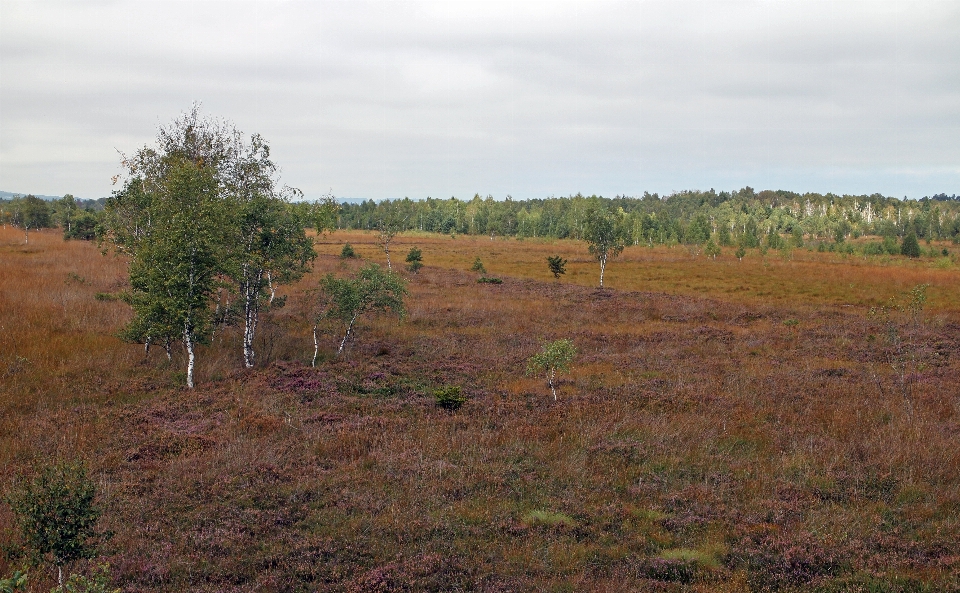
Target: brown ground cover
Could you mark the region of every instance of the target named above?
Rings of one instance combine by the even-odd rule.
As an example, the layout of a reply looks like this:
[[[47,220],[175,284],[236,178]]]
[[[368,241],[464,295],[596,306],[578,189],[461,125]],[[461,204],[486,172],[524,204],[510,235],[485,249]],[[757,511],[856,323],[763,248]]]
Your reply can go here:
[[[28,246],[12,228],[0,231],[0,492],[12,488],[16,475],[54,457],[85,459],[98,483],[104,527],[116,533],[103,550],[118,584],[128,591],[807,591],[960,591],[960,270],[953,266],[807,252],[708,260],[685,249],[631,247],[608,267],[607,290],[595,289],[598,267],[578,242],[403,235],[392,250],[396,267],[412,244],[423,249],[425,269],[410,278],[409,318],[368,320],[345,358],[332,359],[336,336],[327,332],[325,356],[314,370],[308,324],[299,316],[319,275],[356,266],[335,256],[347,240],[366,258],[382,262],[371,234],[337,233],[320,240],[315,273],[291,290],[290,304],[267,319],[259,339],[262,367],[242,372],[238,335],[226,331],[200,353],[197,390],[181,389],[183,361],[112,337],[129,316],[126,305],[102,296],[123,287],[124,263],[87,243],[62,241],[55,232],[33,233]],[[524,361],[546,340],[570,337],[581,352],[555,403],[542,379],[523,376]],[[867,310],[920,284],[931,284],[924,314],[870,317]],[[454,413],[435,407],[432,392],[444,385],[460,385],[470,400]],[[481,285],[467,269],[478,255],[503,285]],[[544,257],[557,253],[570,259],[563,281],[549,279]],[[12,515],[0,504],[0,544],[11,541]],[[0,575],[14,566],[0,561]]]

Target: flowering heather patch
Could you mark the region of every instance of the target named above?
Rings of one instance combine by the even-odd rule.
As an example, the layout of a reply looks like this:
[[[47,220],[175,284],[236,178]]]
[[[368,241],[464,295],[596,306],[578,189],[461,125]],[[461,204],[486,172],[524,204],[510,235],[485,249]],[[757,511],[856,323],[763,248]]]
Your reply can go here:
[[[10,491],[12,476],[51,456],[83,457],[97,481],[103,528],[116,534],[102,554],[123,591],[609,591],[730,592],[959,591],[960,411],[960,270],[924,270],[913,263],[882,266],[813,253],[801,260],[695,259],[683,250],[630,248],[608,269],[610,290],[596,291],[592,263],[579,243],[415,237],[430,264],[411,280],[407,320],[369,319],[343,358],[333,358],[334,336],[325,332],[317,368],[311,368],[312,328],[300,316],[320,275],[338,271],[343,240],[365,259],[380,257],[371,235],[320,237],[317,270],[290,294],[287,306],[264,314],[264,367],[239,369],[237,328],[226,327],[201,351],[194,392],[177,387],[184,354],[122,343],[112,336],[127,318],[122,302],[97,300],[96,292],[116,292],[123,261],[102,258],[93,247],[37,232],[30,252],[7,249],[0,233],[0,304],[0,446],[0,495]],[[546,341],[570,337],[579,353],[561,387],[564,396],[555,404],[541,380],[523,376],[525,361]],[[930,282],[928,309],[918,318],[897,311],[882,319],[868,316],[870,305]],[[466,269],[478,254],[508,280],[494,290],[479,285]],[[470,401],[454,412],[437,407],[434,394],[444,386],[459,386]],[[570,260],[560,283],[548,277],[543,257],[557,253]],[[9,508],[0,503],[0,546],[12,544],[14,523]],[[30,574],[37,591],[53,588],[48,574]],[[0,558],[0,577],[17,567]],[[63,282],[72,272],[86,282]]]
[[[336,378],[331,376],[328,371],[302,365],[276,364],[277,374],[271,381],[271,386],[280,391],[298,395],[306,401],[326,397],[334,396],[338,394]]]

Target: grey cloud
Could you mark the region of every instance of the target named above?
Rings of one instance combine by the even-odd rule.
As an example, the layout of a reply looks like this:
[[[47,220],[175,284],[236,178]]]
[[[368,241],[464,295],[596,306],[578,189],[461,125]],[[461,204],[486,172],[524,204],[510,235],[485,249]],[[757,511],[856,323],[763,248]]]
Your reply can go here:
[[[314,197],[332,187],[339,196],[382,198],[485,194],[539,197],[580,191],[607,194],[746,185],[806,190],[920,195],[960,191],[960,39],[960,4],[952,1],[786,2],[782,0],[667,2],[207,2],[184,4],[165,2],[23,3],[4,1],[0,32],[0,129],[0,190],[104,196],[118,164],[115,149],[130,150],[151,141],[157,124],[168,121],[195,100],[202,100],[206,112],[233,120],[240,129],[263,134],[271,143],[286,180]]]

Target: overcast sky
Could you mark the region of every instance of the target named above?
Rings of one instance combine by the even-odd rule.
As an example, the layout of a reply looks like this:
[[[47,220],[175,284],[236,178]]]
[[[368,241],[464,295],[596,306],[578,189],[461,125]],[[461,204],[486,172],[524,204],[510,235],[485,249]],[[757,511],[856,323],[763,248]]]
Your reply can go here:
[[[199,100],[206,114],[228,119],[246,133],[259,133],[269,140],[285,181],[314,198],[331,190],[339,197],[359,198],[507,196],[523,199],[573,194],[632,195],[688,189],[775,189],[920,197],[941,192],[960,193],[960,1],[804,0],[625,2],[175,2],[0,2],[0,190],[93,198],[110,195],[110,177],[120,171],[118,150],[129,152],[153,141],[157,129]]]

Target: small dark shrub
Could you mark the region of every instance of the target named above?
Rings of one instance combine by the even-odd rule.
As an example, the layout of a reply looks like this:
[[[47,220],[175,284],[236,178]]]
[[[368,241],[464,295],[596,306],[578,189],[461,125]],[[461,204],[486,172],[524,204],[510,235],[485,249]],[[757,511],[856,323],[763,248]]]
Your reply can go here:
[[[423,265],[422,260],[422,251],[416,247],[411,248],[411,249],[406,257],[406,261],[408,264],[408,270],[412,273],[417,274]]]
[[[462,394],[462,390],[460,386],[443,386],[435,389],[434,394],[437,406],[449,410],[455,410],[461,407],[465,403],[467,398]]]
[[[494,277],[489,277],[483,276],[477,280],[478,283],[493,284],[502,284],[502,279]]]
[[[340,257],[343,259],[350,258],[355,258],[356,254],[353,248],[349,243],[345,243],[341,251]]]
[[[917,258],[920,257],[921,253],[920,247],[915,233],[909,233],[904,239],[900,251],[901,255],[913,258]]]
[[[567,260],[558,255],[554,256],[548,256],[547,259],[549,271],[553,274],[554,278],[558,280],[560,276],[565,274],[565,267],[567,263]]]
[[[481,274],[486,274],[486,269],[479,256],[474,259],[471,269],[471,271],[477,272]]]

